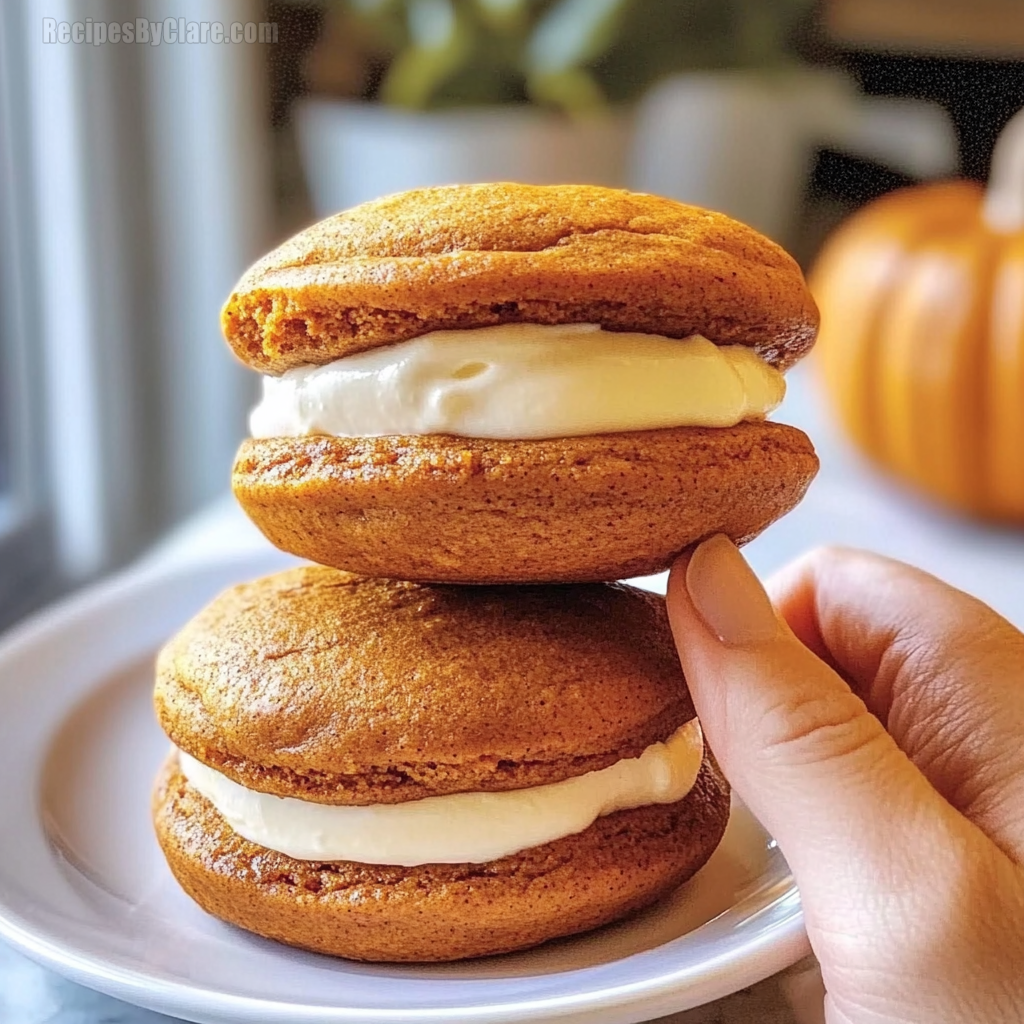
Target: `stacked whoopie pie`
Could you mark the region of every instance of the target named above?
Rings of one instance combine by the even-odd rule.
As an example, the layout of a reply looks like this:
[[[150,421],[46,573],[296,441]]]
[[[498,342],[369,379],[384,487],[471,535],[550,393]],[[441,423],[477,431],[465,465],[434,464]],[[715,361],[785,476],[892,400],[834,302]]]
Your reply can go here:
[[[757,232],[721,215],[651,196],[595,187],[497,184],[418,190],[369,203],[316,224],[259,261],[242,279],[223,312],[224,333],[239,358],[265,375],[264,393],[234,467],[233,490],[246,512],[276,546],[316,562],[225,592],[170,641],[159,657],[155,701],[160,722],[175,745],[153,795],[157,833],[172,870],[188,893],[210,913],[262,935],[318,951],[366,960],[450,960],[514,950],[598,926],[657,899],[698,871],[720,841],[728,817],[729,791],[702,740],[660,597],[609,580],[666,569],[684,548],[716,532],[746,542],[799,502],[818,466],[805,434],[765,419],[785,393],[781,374],[811,347],[818,316],[795,261]]]

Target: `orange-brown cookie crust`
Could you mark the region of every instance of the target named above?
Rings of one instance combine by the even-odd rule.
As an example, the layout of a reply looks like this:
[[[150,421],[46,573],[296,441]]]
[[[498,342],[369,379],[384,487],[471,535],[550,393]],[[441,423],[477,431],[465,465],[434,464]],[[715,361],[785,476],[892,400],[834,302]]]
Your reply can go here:
[[[486,864],[428,865],[413,868],[299,861],[251,843],[234,833],[218,812],[183,779],[173,756],[164,768],[154,793],[153,810],[157,836],[171,869],[186,892],[208,913],[260,935],[291,945],[352,959],[376,961],[448,961],[518,950],[597,927],[657,900],[689,878],[705,863],[721,839],[729,815],[728,786],[707,758],[693,790],[683,801],[622,812],[601,818],[584,832]]]
[[[574,777],[638,754],[695,716],[660,597],[627,586],[606,584],[559,587],[464,588],[365,578],[310,565],[235,587],[218,597],[167,644],[158,657],[155,705],[161,726],[178,747],[250,789],[336,805],[393,803],[456,792],[521,789]]]
[[[781,370],[791,365],[814,344],[819,315],[795,260],[755,230],[720,214],[659,197],[594,186],[539,186],[504,183],[420,189],[367,203],[313,225],[268,254],[244,275],[224,308],[221,327],[237,356],[259,372],[277,374],[297,365],[317,364],[440,329],[469,328],[516,322],[548,324],[595,323],[609,330],[642,332],[680,338],[697,332],[719,344],[748,344]]]
[[[302,558],[370,575],[450,583],[555,583],[622,579],[664,571],[685,547],[718,531],[744,544],[799,503],[819,467],[812,445],[802,431],[780,424],[759,421],[730,428],[686,428],[535,441],[500,441],[441,436],[353,438],[314,437],[244,441],[233,468],[233,490],[243,509],[273,544]]]

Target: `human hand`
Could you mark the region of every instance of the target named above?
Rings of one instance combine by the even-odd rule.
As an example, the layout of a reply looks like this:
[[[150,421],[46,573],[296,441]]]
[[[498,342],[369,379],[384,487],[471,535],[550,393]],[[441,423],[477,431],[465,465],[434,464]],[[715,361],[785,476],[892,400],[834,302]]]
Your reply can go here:
[[[710,747],[739,795],[777,840],[799,884],[810,942],[822,967],[828,1024],[1021,1024],[1024,1014],[1024,636],[982,603],[917,570],[870,554],[834,549],[816,551],[777,575],[769,586],[776,608],[733,544],[719,535],[678,560],[669,579],[668,612],[688,683]]]

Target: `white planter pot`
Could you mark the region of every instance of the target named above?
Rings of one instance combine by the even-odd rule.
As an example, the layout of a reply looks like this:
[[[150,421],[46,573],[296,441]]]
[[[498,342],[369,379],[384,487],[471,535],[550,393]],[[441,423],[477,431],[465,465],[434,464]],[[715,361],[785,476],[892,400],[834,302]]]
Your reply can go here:
[[[541,184],[588,183],[621,186],[625,184],[631,125],[626,115],[614,114],[574,119],[528,107],[474,108],[433,112],[411,112],[376,104],[309,98],[296,105],[297,132],[315,212],[322,217],[373,198],[420,186],[491,181],[516,181]]]
[[[680,76],[661,83],[640,103],[629,181],[633,187],[730,214],[780,241],[793,223],[813,151],[791,93],[751,76],[708,73]]]

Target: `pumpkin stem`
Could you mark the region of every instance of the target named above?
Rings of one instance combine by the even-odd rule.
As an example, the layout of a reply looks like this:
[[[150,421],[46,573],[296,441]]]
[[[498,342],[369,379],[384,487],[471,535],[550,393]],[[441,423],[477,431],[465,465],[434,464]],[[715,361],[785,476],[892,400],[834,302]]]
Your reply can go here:
[[[1003,233],[1012,233],[1024,231],[1024,108],[1010,119],[999,136],[993,153],[988,185],[983,208],[983,219],[992,231]]]

